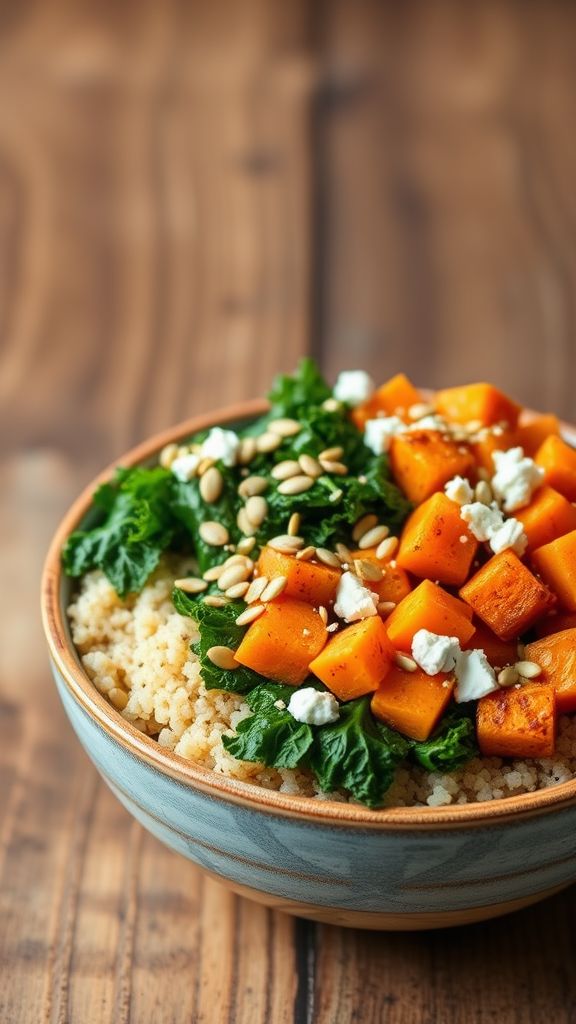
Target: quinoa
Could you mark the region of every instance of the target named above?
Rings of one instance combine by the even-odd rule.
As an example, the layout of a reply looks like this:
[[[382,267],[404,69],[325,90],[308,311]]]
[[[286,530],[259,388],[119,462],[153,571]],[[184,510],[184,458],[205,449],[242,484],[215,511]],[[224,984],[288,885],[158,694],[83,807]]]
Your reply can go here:
[[[82,579],[79,590],[68,610],[74,643],[79,652],[84,669],[99,691],[139,730],[157,739],[160,745],[220,774],[279,792],[321,799],[346,800],[342,793],[322,794],[311,772],[304,770],[277,769],[238,760],[226,752],[221,741],[223,735],[233,735],[237,724],[251,712],[240,695],[219,690],[206,690],[200,674],[198,659],[189,646],[198,637],[193,621],[177,613],[170,600],[174,579],[187,571],[182,561],[165,557],[141,593],[122,600],[101,571],[90,572]],[[561,716],[555,756],[528,760],[477,757],[452,773],[430,773],[414,765],[400,767],[384,801],[384,806],[437,806],[494,800],[542,789],[570,780],[576,775],[576,717]]]

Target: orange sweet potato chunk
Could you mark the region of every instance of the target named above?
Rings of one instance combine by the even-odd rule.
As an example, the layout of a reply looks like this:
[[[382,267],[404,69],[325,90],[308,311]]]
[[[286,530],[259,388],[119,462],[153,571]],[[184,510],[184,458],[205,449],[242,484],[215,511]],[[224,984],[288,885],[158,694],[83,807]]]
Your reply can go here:
[[[371,710],[375,716],[406,735],[419,741],[425,741],[433,731],[451,699],[454,686],[453,676],[445,673],[429,676],[420,669],[410,673],[393,666],[373,696],[371,702]]]
[[[326,642],[328,635],[324,624],[317,611],[307,603],[282,596],[267,605],[265,611],[249,627],[235,653],[236,660],[267,678],[293,685],[300,685],[308,675],[310,662],[319,654]]]
[[[558,708],[561,713],[576,711],[576,628],[570,628],[540,639],[526,646],[525,658],[542,666],[542,674],[537,681],[543,684],[548,684],[555,690]]]
[[[528,540],[527,550],[530,551],[543,546],[571,531],[576,530],[576,507],[561,494],[550,486],[543,486],[537,490],[529,505],[515,512],[515,516],[522,524]]]
[[[461,586],[467,578],[479,545],[460,516],[460,506],[441,492],[436,492],[414,510],[404,526],[396,559],[398,565],[421,578],[430,578],[448,585]]]
[[[545,440],[536,453],[535,460],[537,464],[545,470],[545,482],[565,496],[570,501],[576,501],[576,450],[559,437],[552,435]]]
[[[511,550],[507,549],[491,558],[460,590],[460,596],[489,627],[503,640],[511,640],[517,638],[539,618],[545,615],[554,604],[554,596],[530,571]]]
[[[484,651],[491,666],[501,668],[518,661],[518,644],[514,641],[503,641],[481,621],[475,620],[475,631],[471,639],[461,646],[465,649],[480,649]]]
[[[474,634],[474,626],[471,621],[473,611],[460,600],[447,593],[440,587],[429,580],[425,580],[401,601],[386,620],[386,630],[394,647],[403,651],[410,651],[414,634],[421,628],[442,635],[456,636],[463,644]]]
[[[377,616],[372,616],[347,627],[336,633],[323,650],[310,664],[310,671],[314,674],[342,701],[347,701],[374,691],[390,669],[395,652],[389,640],[382,620]]]
[[[394,479],[410,500],[419,503],[424,501],[437,491],[442,490],[446,482],[456,475],[468,476],[474,468],[474,456],[468,446],[456,443],[444,437],[438,430],[415,430],[393,437],[390,451],[390,466]]]
[[[546,637],[555,633],[570,629],[576,629],[576,612],[570,613],[559,613],[553,612],[537,623],[535,627],[535,632],[538,638]]]
[[[523,686],[519,689],[501,689],[480,699],[477,708],[477,736],[481,753],[486,756],[531,758],[540,757],[549,757],[554,754],[557,723],[557,712],[555,694],[552,686],[537,684]]]
[[[390,558],[380,560],[376,556],[376,548],[357,550],[351,552],[354,559],[367,560],[372,562],[380,567],[384,574],[382,581],[366,581],[366,585],[378,595],[379,601],[393,602],[397,604],[412,591],[412,583],[407,572],[398,566],[395,561],[391,563]]]
[[[281,553],[266,545],[262,550],[258,562],[259,574],[270,579],[280,576],[285,576],[287,580],[284,595],[302,600],[317,607],[321,605],[327,606],[334,600],[341,574],[339,570],[320,564],[298,560],[293,556]]]
[[[422,403],[423,399],[421,394],[404,374],[400,373],[396,375],[382,385],[367,402],[353,410],[352,417],[359,429],[363,429],[367,419],[375,418],[378,414],[388,416],[397,415],[404,420],[408,420],[407,411],[413,405]]]
[[[557,596],[562,606],[569,611],[576,611],[576,530],[575,530],[533,551],[531,556],[532,564],[543,579]]]
[[[485,427],[503,422],[512,427],[516,426],[521,407],[493,385],[486,383],[477,383],[440,390],[436,394],[434,403],[437,412],[448,420],[463,423],[479,420]]]
[[[557,416],[553,414],[539,414],[523,410],[518,423],[515,440],[509,447],[518,446],[523,447],[525,455],[533,457],[539,448],[550,435],[560,436],[560,423]]]

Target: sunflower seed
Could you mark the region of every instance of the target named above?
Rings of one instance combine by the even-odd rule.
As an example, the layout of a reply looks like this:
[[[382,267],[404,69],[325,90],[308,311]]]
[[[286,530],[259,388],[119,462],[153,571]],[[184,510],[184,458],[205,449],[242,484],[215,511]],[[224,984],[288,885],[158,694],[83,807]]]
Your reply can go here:
[[[299,513],[295,512],[290,517],[288,524],[287,532],[289,536],[294,536],[298,535],[301,523],[301,517]]]
[[[196,593],[200,593],[207,589],[208,584],[205,580],[195,577],[188,577],[175,580],[174,585],[186,593],[194,594]]]
[[[399,543],[399,539],[396,537],[390,537],[382,539],[376,550],[376,557],[383,560],[392,558],[398,547]]]
[[[396,652],[394,659],[396,666],[408,672],[413,672],[417,670],[417,663],[410,657],[400,652]]]
[[[268,486],[268,481],[265,477],[256,475],[251,475],[241,482],[238,488],[238,494],[245,499],[254,496],[263,494],[266,490]]]
[[[282,438],[276,433],[269,431],[267,431],[256,438],[256,448],[259,453],[269,453],[277,449],[282,442]]]
[[[341,563],[337,555],[327,549],[321,547],[316,549],[316,558],[322,563],[327,566],[340,569]]]
[[[283,481],[278,487],[278,492],[284,495],[296,495],[304,492],[310,489],[314,485],[314,480],[308,476],[304,475],[297,475]]]
[[[239,615],[235,621],[238,626],[246,625],[256,620],[265,610],[264,604],[252,604]]]
[[[233,600],[243,598],[247,592],[249,587],[249,583],[245,581],[233,585],[225,590],[225,596]]]
[[[305,453],[299,456],[299,464],[301,469],[304,474],[313,478],[314,479],[319,477],[323,474],[323,470],[318,460]]]
[[[328,613],[325,607],[321,605],[318,608],[318,613],[324,625],[328,625]]]
[[[259,600],[263,590],[265,589],[269,582],[268,576],[261,576],[253,579],[245,595],[245,600],[248,605],[255,601]]]
[[[336,543],[335,548],[336,552],[341,562],[347,563],[351,563],[353,560],[352,552],[342,543]]]
[[[236,546],[237,552],[247,556],[253,549],[256,542],[254,537],[245,537],[240,540]]]
[[[253,437],[249,437],[241,440],[238,449],[237,457],[238,461],[241,465],[246,465],[250,463],[257,453],[256,439]]]
[[[178,444],[172,443],[167,445],[161,450],[159,458],[159,464],[164,468],[169,469],[178,455]]]
[[[234,657],[235,652],[226,646],[214,646],[207,650],[207,657],[216,666],[224,670],[232,670],[238,668],[239,664]]]
[[[377,610],[380,615],[387,616],[394,610],[396,606],[396,602],[390,601],[380,601],[377,606]]]
[[[293,436],[300,432],[301,428],[301,424],[296,420],[289,418],[280,418],[270,421],[268,424],[268,430],[278,435],[283,438]]]
[[[377,525],[378,520],[376,514],[366,514],[359,519],[355,524],[352,533],[352,537],[355,542],[359,541],[363,535]]]
[[[358,547],[363,550],[379,545],[389,534],[389,528],[383,525],[379,525],[371,528],[363,534],[358,542]]]
[[[330,473],[336,475],[347,475],[348,471],[348,467],[340,462],[331,460],[323,459],[319,461],[322,468],[326,473]]]
[[[309,561],[315,556],[316,550],[314,546],[306,546],[306,547],[296,552],[296,559],[303,561]]]
[[[222,565],[225,567],[238,564],[248,566],[252,572],[254,566],[253,560],[246,555],[241,553],[235,553],[227,558]]]
[[[286,576],[282,575],[275,577],[269,582],[260,595],[261,602],[268,602],[279,596],[284,590],[288,582]]]
[[[318,459],[320,460],[337,461],[341,459],[344,453],[344,449],[340,446],[330,448],[326,449],[319,454]]]
[[[514,667],[517,672],[522,678],[529,679],[537,678],[542,672],[542,667],[537,663],[525,660],[522,660],[515,663]]]
[[[268,540],[267,545],[276,550],[293,554],[304,546],[304,542],[302,538],[298,536],[287,535],[279,535]]]
[[[199,525],[199,534],[203,541],[211,546],[222,546],[228,542],[229,538],[229,534],[227,528],[220,523],[213,521],[205,521]]]
[[[219,577],[218,582],[218,588],[223,591],[236,584],[241,582],[245,582],[251,574],[251,570],[244,565],[239,564],[235,564],[226,568]]]
[[[210,466],[201,477],[199,487],[200,494],[204,501],[208,503],[216,502],[220,498],[223,487],[223,478],[219,469],[215,466]]]
[[[203,573],[203,579],[209,582],[212,582],[218,579],[220,575],[225,569],[224,563],[214,566],[210,568]]]
[[[508,666],[499,671],[497,678],[498,684],[502,687],[509,687],[513,686],[518,682],[519,676],[517,670],[512,666]]]
[[[256,532],[256,528],[247,515],[245,507],[241,507],[238,512],[236,520],[238,527],[245,536],[249,537],[253,537]]]
[[[354,566],[357,574],[361,579],[372,582],[378,582],[382,580],[383,576],[382,568],[367,559],[354,559]]]
[[[245,506],[245,510],[249,520],[257,527],[261,525],[268,513],[268,504],[265,498],[260,495],[256,495],[248,498]]]
[[[212,607],[223,607],[229,604],[229,599],[223,596],[215,595],[209,595],[203,598],[203,603]]]
[[[300,474],[301,472],[301,468],[299,462],[295,460],[285,460],[280,462],[272,469],[271,474],[274,479],[279,480],[285,480]]]

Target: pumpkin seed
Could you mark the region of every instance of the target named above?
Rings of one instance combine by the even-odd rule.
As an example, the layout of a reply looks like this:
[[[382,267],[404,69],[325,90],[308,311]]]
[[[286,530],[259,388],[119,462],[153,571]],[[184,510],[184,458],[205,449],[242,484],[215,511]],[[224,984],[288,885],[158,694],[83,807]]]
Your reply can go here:
[[[203,598],[203,603],[210,606],[215,607],[223,607],[229,604],[229,599],[223,596],[215,595],[209,595]]]
[[[243,480],[238,487],[238,494],[245,499],[254,496],[263,494],[268,486],[268,481],[264,476],[252,475]]]
[[[328,613],[325,607],[321,605],[318,608],[318,613],[324,625],[328,625]]]
[[[269,580],[267,576],[253,578],[245,595],[245,600],[248,605],[260,599],[261,594],[268,584]]]
[[[222,573],[218,580],[218,588],[223,591],[236,584],[247,580],[251,573],[250,569],[244,565],[239,564],[235,564],[226,568]]]
[[[509,687],[513,686],[518,682],[519,676],[514,666],[508,666],[499,671],[497,678],[498,684],[502,687]]]
[[[331,448],[326,449],[321,452],[318,457],[319,460],[338,461],[341,459],[344,453],[344,449],[340,446],[336,446]]]
[[[294,553],[303,547],[304,543],[303,539],[298,536],[287,535],[279,535],[268,540],[268,546],[276,550],[283,552]]]
[[[278,492],[284,495],[296,495],[304,492],[310,489],[313,485],[314,481],[311,477],[304,475],[296,475],[280,483],[278,487]]]
[[[301,468],[299,462],[295,460],[285,460],[280,462],[272,469],[271,474],[274,479],[279,480],[285,480],[300,474],[301,472]]]
[[[236,546],[237,552],[242,554],[247,555],[252,551],[256,542],[254,537],[245,537],[240,540]]]
[[[195,577],[184,578],[175,580],[174,585],[186,593],[195,594],[200,593],[207,589],[208,584],[205,580]]]
[[[299,465],[304,474],[313,478],[314,479],[319,477],[323,474],[323,470],[318,460],[305,453],[299,456]]]
[[[327,566],[340,569],[341,563],[337,555],[325,548],[316,548],[316,557],[319,561]]]
[[[268,513],[268,504],[265,498],[260,495],[256,495],[248,498],[245,506],[245,510],[249,520],[257,527],[261,525]]]
[[[542,672],[542,667],[537,663],[525,660],[522,660],[515,663],[514,667],[517,672],[522,678],[529,679],[537,678]]]
[[[165,446],[160,452],[159,461],[160,465],[164,468],[169,469],[178,455],[178,444],[172,443]]]
[[[315,556],[316,550],[314,546],[306,546],[306,547],[296,552],[296,559],[303,561],[309,561]]]
[[[238,511],[237,516],[237,523],[238,527],[245,536],[249,537],[253,537],[257,530],[256,526],[252,523],[247,514],[245,507],[241,507]]]
[[[392,558],[398,547],[399,543],[399,539],[396,537],[389,537],[382,540],[378,546],[376,551],[376,555],[378,558],[383,560]]]
[[[275,577],[269,582],[260,595],[260,600],[264,603],[272,600],[280,595],[286,587],[288,581],[286,576],[281,575],[276,577]]]
[[[243,598],[247,592],[249,587],[249,583],[245,581],[233,585],[225,590],[225,596],[233,600]]]
[[[239,664],[236,660],[234,654],[236,652],[225,646],[214,646],[207,650],[207,658],[216,666],[224,670],[232,670],[238,668]]]
[[[396,652],[394,659],[396,666],[408,672],[412,672],[416,671],[418,667],[416,662],[408,656],[400,652]]]
[[[277,449],[282,442],[282,438],[276,433],[269,431],[267,431],[257,437],[256,440],[256,448],[258,452],[264,454],[269,453]]]
[[[348,471],[348,467],[340,462],[331,460],[323,459],[319,461],[322,468],[326,473],[330,473],[336,475],[347,475]]]
[[[383,573],[381,568],[373,562],[366,559],[354,559],[354,565],[357,575],[362,579],[367,581],[376,582],[382,581]]]
[[[263,604],[252,604],[239,615],[235,621],[238,626],[246,625],[254,621],[264,612],[265,608]]]
[[[208,503],[214,503],[220,498],[224,483],[222,475],[219,469],[215,466],[210,466],[201,477],[199,487],[200,494],[204,501]]]
[[[270,421],[268,424],[268,430],[278,435],[283,438],[293,436],[300,432],[301,428],[301,424],[293,418],[280,418]]]
[[[246,465],[250,463],[257,453],[256,439],[253,437],[249,437],[241,440],[238,449],[237,457],[238,461],[241,465]]]
[[[388,537],[389,529],[386,525],[379,525],[371,528],[363,534],[358,542],[358,547],[363,550],[380,545],[380,543]]]
[[[203,575],[203,579],[209,582],[212,582],[218,579],[220,575],[225,569],[224,563],[214,566],[205,571]]]
[[[226,527],[215,521],[205,521],[199,525],[199,533],[204,542],[212,546],[222,546],[229,541],[229,533]]]
[[[301,523],[301,517],[299,513],[295,512],[290,517],[288,524],[287,532],[289,536],[294,536],[298,535]]]
[[[366,514],[359,519],[354,526],[352,533],[353,540],[357,543],[366,532],[376,526],[378,521],[376,514]]]

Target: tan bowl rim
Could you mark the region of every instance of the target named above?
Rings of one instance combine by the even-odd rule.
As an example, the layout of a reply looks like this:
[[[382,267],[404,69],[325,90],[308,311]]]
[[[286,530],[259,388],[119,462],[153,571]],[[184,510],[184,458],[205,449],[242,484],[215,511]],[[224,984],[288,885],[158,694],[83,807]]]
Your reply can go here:
[[[130,466],[150,459],[165,445],[212,426],[248,420],[264,413],[269,405],[262,399],[255,399],[193,417],[158,433],[130,450],[100,473],[82,492],[65,515],[55,533],[46,558],[41,582],[41,608],[43,625],[51,656],[73,698],[96,723],[133,755],[181,783],[228,802],[239,804],[251,810],[295,818],[311,824],[318,823],[382,830],[431,829],[460,826],[485,825],[496,819],[515,819],[554,810],[576,802],[576,779],[530,793],[492,801],[437,807],[402,807],[371,810],[361,805],[286,794],[229,778],[161,747],[154,739],[141,733],[121,716],[98,691],[81,666],[68,631],[62,597],[63,574],[60,556],[63,543],[88,510],[95,487],[112,476],[117,465]],[[574,437],[574,428],[562,423],[562,430]]]

